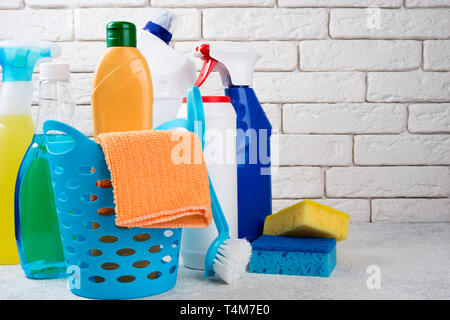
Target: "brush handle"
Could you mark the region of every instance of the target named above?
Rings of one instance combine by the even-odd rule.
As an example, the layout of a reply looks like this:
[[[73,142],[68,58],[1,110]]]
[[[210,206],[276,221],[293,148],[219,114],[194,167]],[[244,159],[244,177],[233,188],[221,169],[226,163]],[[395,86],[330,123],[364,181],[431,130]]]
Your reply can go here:
[[[203,152],[205,143],[204,139],[205,131],[205,118],[202,98],[198,87],[192,85],[187,92],[187,119],[174,119],[163,124],[156,128],[156,130],[168,130],[173,128],[182,127],[196,134],[200,139]],[[205,257],[205,269],[204,276],[206,277],[213,276],[215,273],[213,268],[214,260],[222,243],[229,238],[229,226],[226,219],[216,193],[211,179],[208,174],[211,202],[212,216],[218,232],[218,236],[211,244]]]

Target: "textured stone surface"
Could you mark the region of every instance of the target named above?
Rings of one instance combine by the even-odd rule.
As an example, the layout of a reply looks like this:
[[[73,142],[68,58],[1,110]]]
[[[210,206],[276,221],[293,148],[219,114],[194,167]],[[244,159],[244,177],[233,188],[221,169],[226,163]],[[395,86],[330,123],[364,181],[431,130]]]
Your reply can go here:
[[[351,198],[368,197],[384,197],[388,198],[399,197],[448,197],[450,194],[450,173],[449,168],[445,167],[350,167],[346,168],[331,168],[326,171],[326,194],[330,197],[347,197]]]
[[[192,59],[196,64],[197,70],[201,70],[203,63],[201,59],[193,57],[192,53],[198,45],[204,42],[213,45],[226,46],[235,46],[251,48],[259,52],[262,56],[260,60],[256,63],[255,68],[256,71],[292,71],[297,68],[298,56],[298,50],[296,44],[292,42],[278,41],[239,42],[227,41],[205,41],[201,42],[177,42],[174,47],[178,51],[192,57]]]
[[[403,135],[375,135],[355,136],[354,154],[355,164],[362,165],[450,165],[450,135],[415,135],[405,134]]]
[[[405,0],[405,6],[408,7],[450,7],[450,1],[448,0]]]
[[[274,198],[291,198],[322,197],[323,195],[323,173],[321,168],[313,167],[281,167],[273,170],[272,177],[272,194]]]
[[[72,40],[73,26],[72,10],[51,10],[43,9],[41,10],[4,10],[0,11],[0,38],[21,37],[35,38],[43,40],[59,41]]]
[[[441,132],[445,132],[450,133],[450,104],[414,104],[409,106],[409,113],[408,128],[410,132],[421,132],[426,133]]]
[[[350,72],[333,73],[327,72],[283,73],[279,72],[275,73],[271,73],[256,73],[254,76],[254,83],[256,94],[262,102],[281,102],[285,103],[298,102],[360,102],[364,100],[365,90],[364,74],[360,73]]]
[[[367,7],[371,6],[384,7],[389,7],[397,8],[402,6],[403,0],[278,0],[279,7]]]
[[[40,8],[52,8],[75,7],[101,7],[105,6],[112,7],[133,7],[146,6],[149,0],[25,0],[26,5],[31,7]]]
[[[407,221],[412,222],[435,221],[450,221],[450,199],[376,199],[372,201],[372,219],[374,222],[383,221]]]
[[[73,73],[71,79],[73,88],[72,89],[72,94],[75,102],[80,105],[87,105],[91,103],[92,84],[93,80],[93,73]]]
[[[106,42],[78,41],[76,42],[63,42],[59,43],[62,49],[62,53],[59,59],[63,60],[69,63],[72,72],[94,72],[97,64],[101,56],[104,52],[106,48]]]
[[[331,40],[316,41],[310,40],[300,42],[300,69],[307,71],[345,71],[396,70],[408,70],[420,67],[422,51],[422,47],[420,41],[397,41],[375,40]]]
[[[155,7],[211,7],[271,7],[275,4],[275,0],[225,0],[227,1],[219,0],[151,0],[151,5]]]
[[[331,166],[350,165],[352,162],[352,136],[314,135],[280,135],[280,165],[314,165]]]
[[[367,38],[390,39],[447,39],[450,35],[450,20],[449,18],[450,10],[446,9],[436,10],[432,9],[412,10],[394,10],[382,9],[369,12],[365,9],[332,9],[330,15],[330,34],[332,38]],[[372,23],[373,19],[380,22],[376,22]]]
[[[203,12],[203,36],[205,39],[236,40],[279,40],[324,39],[328,36],[327,25],[328,17],[325,9],[238,9],[226,8],[224,9],[205,9]]]
[[[21,0],[2,0],[0,3],[0,9],[17,9],[21,8],[23,1]]]
[[[369,73],[367,77],[368,82],[367,97],[369,101],[374,102],[445,102],[450,101],[450,72],[428,72],[415,71],[411,72],[377,72]]]
[[[360,133],[398,133],[404,131],[406,126],[406,106],[401,104],[285,104],[283,107],[283,128],[285,133],[316,133],[337,134]]]
[[[450,254],[447,246],[450,242],[449,223],[378,223],[372,224],[350,224],[349,238],[337,244],[337,267],[329,278],[322,278],[276,275],[245,274],[240,280],[232,285],[224,285],[215,279],[204,279],[202,272],[180,267],[176,286],[168,292],[147,298],[151,299],[167,299],[180,300],[184,299],[223,300],[247,299],[266,300],[352,299],[384,299],[388,300],[401,299],[449,299],[450,276],[448,270],[450,263]],[[26,279],[20,266],[0,266],[0,299],[81,299],[68,291],[66,280],[57,280],[35,281]],[[373,274],[368,272],[368,266],[379,266],[381,274],[380,289],[368,289],[367,282]],[[167,310],[168,317],[174,319],[178,316],[180,310]]]
[[[277,104],[263,104],[262,106],[264,111],[266,114],[272,126],[273,131],[279,131],[281,127],[281,105]]]
[[[105,32],[106,24],[111,21],[123,20],[132,22],[136,24],[137,28],[143,27],[159,9],[153,8],[88,8],[84,9],[75,9],[75,37],[79,40],[104,40],[106,35]],[[172,9],[173,12],[177,17],[173,27],[174,40],[195,40],[200,39],[201,29],[200,12],[195,9]]]
[[[450,71],[450,40],[437,40],[431,41],[424,41],[424,69],[427,70],[446,71]]]

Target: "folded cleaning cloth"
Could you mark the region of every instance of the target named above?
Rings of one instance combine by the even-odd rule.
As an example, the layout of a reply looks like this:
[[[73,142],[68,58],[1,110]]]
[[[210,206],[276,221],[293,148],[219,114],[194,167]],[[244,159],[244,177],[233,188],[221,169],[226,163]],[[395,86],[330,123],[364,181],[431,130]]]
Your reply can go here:
[[[186,131],[145,130],[145,131],[116,132],[99,134],[96,138],[96,142],[100,144],[104,152],[107,165],[111,173],[116,213],[116,225],[124,227],[175,228],[183,227],[194,228],[208,227],[212,219],[208,175],[202,152],[200,139],[193,133]]]

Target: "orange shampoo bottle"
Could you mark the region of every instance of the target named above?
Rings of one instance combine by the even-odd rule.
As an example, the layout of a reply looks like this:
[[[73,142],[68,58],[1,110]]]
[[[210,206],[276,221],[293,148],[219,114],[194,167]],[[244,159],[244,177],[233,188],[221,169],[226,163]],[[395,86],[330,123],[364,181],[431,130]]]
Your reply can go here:
[[[136,28],[133,23],[121,21],[109,22],[106,28],[107,34],[107,49],[101,58],[97,66],[93,82],[93,91],[91,97],[95,137],[100,133],[139,130],[147,130],[152,128],[152,116],[153,92],[150,72],[146,61],[136,46]]]

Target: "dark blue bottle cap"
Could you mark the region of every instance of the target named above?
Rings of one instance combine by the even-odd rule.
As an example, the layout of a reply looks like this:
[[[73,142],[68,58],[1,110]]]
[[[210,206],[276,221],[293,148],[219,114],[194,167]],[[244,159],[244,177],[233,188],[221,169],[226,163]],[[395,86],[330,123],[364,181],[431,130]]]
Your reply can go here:
[[[169,44],[172,38],[172,33],[171,33],[167,30],[159,25],[151,21],[149,21],[145,26],[143,29],[149,32],[158,37],[162,40],[167,44]]]

